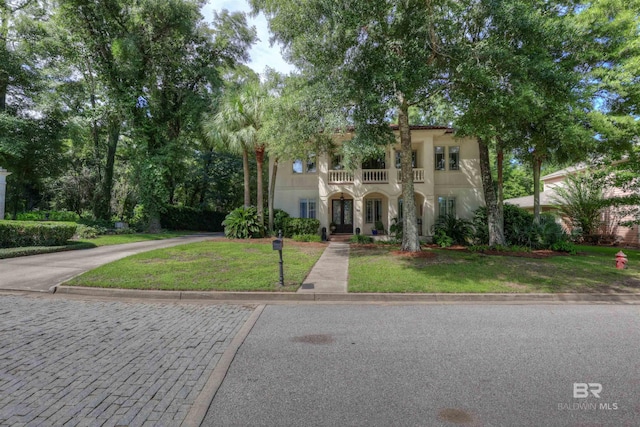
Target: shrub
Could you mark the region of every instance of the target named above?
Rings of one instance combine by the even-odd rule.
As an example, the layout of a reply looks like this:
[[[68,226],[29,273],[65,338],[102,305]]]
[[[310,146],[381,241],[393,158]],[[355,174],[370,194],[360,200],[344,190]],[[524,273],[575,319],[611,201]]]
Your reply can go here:
[[[255,237],[261,237],[264,231],[258,222],[258,217],[256,207],[243,208],[245,207],[240,207],[228,214],[222,223],[225,234],[228,238],[236,238],[243,239]]]
[[[450,247],[453,243],[453,239],[449,236],[447,235],[445,230],[443,229],[439,229],[434,232],[433,242],[443,248]]]
[[[226,215],[225,213],[204,209],[198,209],[190,207],[180,206],[170,206],[166,206],[165,211],[161,213],[161,224],[163,228],[171,230],[181,230],[204,231],[214,232],[223,231],[222,221],[225,220]]]
[[[297,234],[318,234],[320,225],[320,221],[316,219],[308,218],[288,218],[285,222],[285,226],[283,232],[285,237],[291,237]]]
[[[287,222],[290,216],[286,211],[279,209],[274,209],[274,230],[276,233],[279,231],[285,232]],[[268,219],[268,215],[264,217]]]
[[[0,221],[0,247],[6,248],[13,247],[44,246],[62,246],[75,234],[77,226],[70,223],[14,221]]]
[[[64,211],[34,211],[30,212],[20,213],[16,215],[16,220],[23,221],[53,221],[72,222],[76,222],[81,218],[78,214],[74,212]]]
[[[439,216],[433,227],[434,238],[434,242],[442,246],[442,244],[437,241],[437,239],[444,243],[448,243],[447,247],[453,244],[467,245],[473,236],[473,227],[471,222],[463,219],[457,218],[453,215]],[[445,239],[446,236],[450,239]]]
[[[564,240],[566,241],[561,241],[557,242],[552,245],[551,245],[550,249],[560,252],[566,252],[574,256],[577,252],[577,248],[575,244],[569,241]]]
[[[555,218],[552,214],[546,213],[541,215],[539,224],[534,224],[534,215],[523,209],[513,205],[506,204],[504,207],[504,231],[506,244],[510,246],[524,246],[536,249],[545,249],[550,247],[557,242],[569,240],[569,237],[560,224],[556,222]],[[481,207],[475,211],[474,215],[475,239],[478,244],[488,244],[488,231],[486,211],[486,207]]]
[[[316,234],[297,234],[293,236],[293,240],[299,242],[321,242],[321,236],[320,236]]]
[[[99,235],[106,234],[106,229],[99,227],[94,227],[82,224],[78,224],[76,234],[77,237],[83,239],[91,239],[95,238]]]
[[[366,244],[373,243],[373,238],[369,236],[363,235],[353,235],[349,240],[350,243],[362,244]]]
[[[505,241],[507,245],[526,245],[529,238],[521,233],[525,230],[529,229],[533,223],[533,215],[527,211],[515,205],[504,204],[504,227]],[[487,212],[486,207],[480,207],[474,213],[473,225],[475,232],[474,236],[477,243],[482,244],[488,244],[489,240]]]
[[[375,224],[375,228],[378,232],[380,234],[384,234],[384,224],[380,221],[376,221]]]
[[[394,235],[395,236],[395,240],[400,241],[402,241],[403,237],[403,222],[399,221],[397,217],[396,217],[392,219],[392,223],[389,229],[390,234]]]

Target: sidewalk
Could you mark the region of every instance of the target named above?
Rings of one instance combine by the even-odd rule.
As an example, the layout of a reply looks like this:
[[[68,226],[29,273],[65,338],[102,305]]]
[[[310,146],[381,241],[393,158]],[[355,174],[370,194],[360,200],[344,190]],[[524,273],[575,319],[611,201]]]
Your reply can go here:
[[[347,293],[348,266],[349,264],[349,244],[345,243],[331,242],[314,266],[297,293],[305,294],[326,293]]]

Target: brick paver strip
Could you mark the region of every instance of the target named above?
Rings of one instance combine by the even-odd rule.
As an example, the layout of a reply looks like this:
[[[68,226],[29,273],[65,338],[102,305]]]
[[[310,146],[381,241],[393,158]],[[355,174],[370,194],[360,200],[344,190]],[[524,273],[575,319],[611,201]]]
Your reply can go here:
[[[253,308],[239,305],[215,305],[106,302],[65,300],[0,295],[0,425],[114,425],[139,426],[153,424],[179,425],[184,419],[200,393],[223,353],[251,313]]]

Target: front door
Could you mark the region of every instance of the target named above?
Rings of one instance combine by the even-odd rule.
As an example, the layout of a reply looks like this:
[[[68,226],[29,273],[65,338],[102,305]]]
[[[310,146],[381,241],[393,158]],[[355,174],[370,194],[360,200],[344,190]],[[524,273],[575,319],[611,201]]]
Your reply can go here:
[[[353,200],[332,200],[332,221],[336,226],[336,233],[346,233],[353,234]]]

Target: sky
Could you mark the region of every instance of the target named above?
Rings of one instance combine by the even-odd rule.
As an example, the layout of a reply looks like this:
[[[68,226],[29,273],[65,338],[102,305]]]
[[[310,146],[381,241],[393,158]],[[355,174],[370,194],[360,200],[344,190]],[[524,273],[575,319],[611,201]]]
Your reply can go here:
[[[256,27],[257,33],[259,40],[252,48],[250,52],[251,57],[251,61],[248,65],[258,73],[263,73],[266,66],[273,68],[277,71],[286,74],[294,70],[293,66],[284,61],[280,52],[280,46],[276,44],[271,48],[269,41],[270,34],[269,33],[266,19],[262,13],[255,17],[248,17],[248,24]],[[202,12],[206,21],[210,23],[213,17],[213,9],[218,11],[225,9],[232,11],[239,11],[250,12],[250,5],[244,0],[209,0]]]

